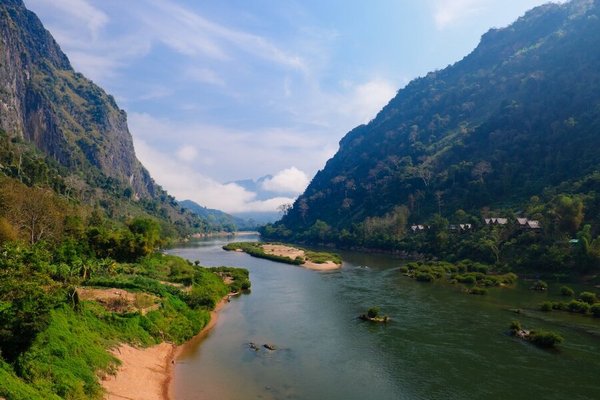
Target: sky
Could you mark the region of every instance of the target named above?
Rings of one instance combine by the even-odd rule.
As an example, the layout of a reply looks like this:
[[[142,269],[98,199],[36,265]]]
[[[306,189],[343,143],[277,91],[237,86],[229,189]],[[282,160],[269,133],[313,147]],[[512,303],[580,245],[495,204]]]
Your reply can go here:
[[[475,48],[482,34],[491,28],[505,27],[531,8],[547,1],[533,0],[252,0],[24,0],[27,7],[36,13],[70,59],[73,67],[113,95],[127,114],[137,156],[158,183],[179,200],[190,199],[202,205],[232,213],[252,211],[275,211],[279,205],[292,202],[338,149],[338,141],[355,126],[369,122],[394,95],[411,80],[459,61]],[[248,179],[256,180],[270,174],[254,191],[232,182]]]

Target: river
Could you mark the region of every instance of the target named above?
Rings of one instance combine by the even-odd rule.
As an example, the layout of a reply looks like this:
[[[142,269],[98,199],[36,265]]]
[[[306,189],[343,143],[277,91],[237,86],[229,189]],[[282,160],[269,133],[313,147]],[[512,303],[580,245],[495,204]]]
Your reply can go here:
[[[249,269],[252,283],[251,293],[234,298],[221,311],[215,328],[203,339],[188,343],[175,365],[172,392],[176,400],[304,399],[308,400],[449,399],[600,399],[600,320],[561,312],[542,313],[535,306],[546,299],[565,300],[557,294],[560,285],[550,283],[549,293],[527,291],[528,282],[521,282],[515,289],[493,288],[485,297],[462,294],[460,287],[442,283],[419,283],[402,275],[398,269],[402,262],[391,256],[341,252],[344,262],[342,270],[331,272],[317,272],[294,266],[251,257],[243,253],[222,251],[221,246],[228,241],[225,237],[196,242],[186,247],[173,249],[168,252],[208,266],[237,266]],[[558,351],[543,350],[507,335],[508,325],[516,318],[526,327],[550,329],[558,332],[566,338]],[[393,320],[388,325],[367,323],[355,318],[372,306],[377,306]],[[257,344],[274,343],[278,350],[271,351],[261,347],[258,352],[248,347],[249,341]],[[514,314],[514,308],[524,309],[521,314]]]

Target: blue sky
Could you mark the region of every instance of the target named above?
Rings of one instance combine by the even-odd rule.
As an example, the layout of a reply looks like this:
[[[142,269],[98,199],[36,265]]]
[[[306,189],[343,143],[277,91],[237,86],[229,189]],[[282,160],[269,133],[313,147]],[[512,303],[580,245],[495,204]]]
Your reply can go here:
[[[458,61],[476,46],[481,35],[491,28],[506,26],[531,8],[546,2],[533,0],[377,0],[371,1],[209,0],[25,0],[26,6],[36,13],[69,57],[74,67],[115,96],[120,106],[127,111],[137,154],[157,182],[179,199],[191,199],[203,205],[230,212],[275,210],[278,205],[289,202],[303,190],[314,175],[337,150],[339,140],[356,125],[367,122],[410,80]],[[274,176],[261,187],[272,198],[260,201],[255,194],[229,181],[255,179],[268,174]]]

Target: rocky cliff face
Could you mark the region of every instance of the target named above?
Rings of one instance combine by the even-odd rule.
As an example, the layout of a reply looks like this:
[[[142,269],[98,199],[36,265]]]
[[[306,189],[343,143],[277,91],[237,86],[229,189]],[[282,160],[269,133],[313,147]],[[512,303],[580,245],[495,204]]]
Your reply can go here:
[[[135,155],[131,136],[128,130],[125,111],[119,109],[113,98],[92,82],[73,70],[67,57],[34,13],[27,10],[21,0],[0,0],[0,128],[12,137],[18,137],[34,143],[39,149],[72,171],[82,172],[89,178],[99,174],[117,181],[122,186],[129,187],[141,198],[153,197],[158,189]]]

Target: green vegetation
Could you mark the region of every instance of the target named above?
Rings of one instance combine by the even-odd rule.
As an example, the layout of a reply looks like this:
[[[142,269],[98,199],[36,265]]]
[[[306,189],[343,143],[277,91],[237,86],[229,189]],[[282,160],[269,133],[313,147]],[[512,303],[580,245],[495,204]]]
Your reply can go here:
[[[600,11],[600,4],[594,2],[581,7],[555,5],[534,10],[507,28],[488,32],[474,51],[458,63],[410,82],[369,124],[356,127],[341,140],[339,151],[315,177],[279,222],[265,227],[260,231],[266,239],[303,243],[332,244],[339,247],[385,250],[403,255],[456,262],[466,258],[493,266],[499,271],[534,272],[545,276],[559,273],[571,276],[593,275],[600,271],[600,162],[599,110],[588,105],[600,103],[600,61],[591,48],[600,48],[600,26],[591,22]],[[506,224],[486,223],[492,217],[507,218]],[[517,223],[516,217],[536,221],[533,225]],[[569,60],[578,59],[576,67]]]
[[[600,301],[598,298],[596,293],[590,292],[581,292],[577,299],[573,299],[566,303],[564,302],[558,302],[546,301],[540,305],[540,310],[547,312],[554,310],[567,311],[571,313],[584,315],[585,316],[589,316],[600,317]]]
[[[379,317],[380,309],[379,307],[370,307],[367,312],[367,316],[370,318],[375,318]]]
[[[76,219],[61,213],[61,207],[72,207],[65,203],[56,202],[53,193],[41,192],[48,200],[44,208],[49,219],[40,221],[32,238],[31,231],[8,223],[14,233],[10,239],[4,238],[0,244],[0,358],[0,396],[10,399],[49,399],[58,398],[79,399],[102,398],[102,391],[98,381],[98,372],[109,373],[114,369],[115,360],[106,349],[120,342],[146,346],[165,341],[180,343],[189,339],[205,326],[216,303],[230,292],[249,289],[248,271],[229,267],[210,269],[200,267],[178,257],[156,253],[157,248],[165,243],[160,224],[153,219],[135,218],[123,225],[104,219],[93,213],[86,219]],[[106,300],[95,299],[93,288],[112,293],[117,289],[125,289],[129,297],[113,297]],[[26,194],[36,195],[37,189],[15,186]],[[50,235],[45,227],[57,223]],[[12,221],[14,215],[4,214],[5,221]]]
[[[557,333],[550,331],[544,331],[540,330],[538,331],[532,331],[530,334],[530,341],[536,345],[541,347],[548,348],[553,348],[564,341],[563,337]]]
[[[263,246],[265,245],[276,244],[274,243],[252,242],[234,242],[223,246],[223,249],[227,251],[242,251],[254,257],[267,259],[273,261],[296,265],[301,265],[308,261],[318,264],[322,264],[331,261],[339,265],[343,262],[341,258],[338,254],[332,253],[310,251],[294,246],[295,249],[302,250],[304,253],[304,257],[299,256],[292,259],[290,257],[273,254],[265,252]]]
[[[540,347],[547,348],[553,348],[564,341],[564,338],[558,333],[550,331],[538,330],[532,330],[530,331],[523,328],[520,322],[515,320],[511,322],[509,329],[511,335],[530,342]]]
[[[572,297],[574,294],[574,290],[566,286],[562,286],[560,289],[560,294],[563,296]]]
[[[318,252],[302,249],[305,253],[306,260],[310,261],[317,264],[321,264],[329,262],[333,262],[338,265],[342,264],[342,259],[339,255],[335,253],[325,252]]]
[[[482,288],[487,287],[505,286],[514,284],[517,279],[517,275],[513,273],[497,274],[492,272],[491,267],[487,265],[469,260],[463,260],[455,264],[443,261],[415,262],[410,262],[400,268],[402,273],[421,282],[432,282],[436,280],[444,280],[450,283],[462,283],[467,285],[476,286],[470,289],[468,293],[482,295],[488,293]]]
[[[361,314],[358,318],[364,321],[374,322],[379,323],[385,323],[389,322],[390,318],[387,316],[381,316],[380,313],[380,308],[378,307],[373,307],[369,308],[366,314]]]
[[[541,291],[545,291],[548,289],[548,285],[545,281],[539,280],[538,280],[534,282],[530,289],[533,290]]]

